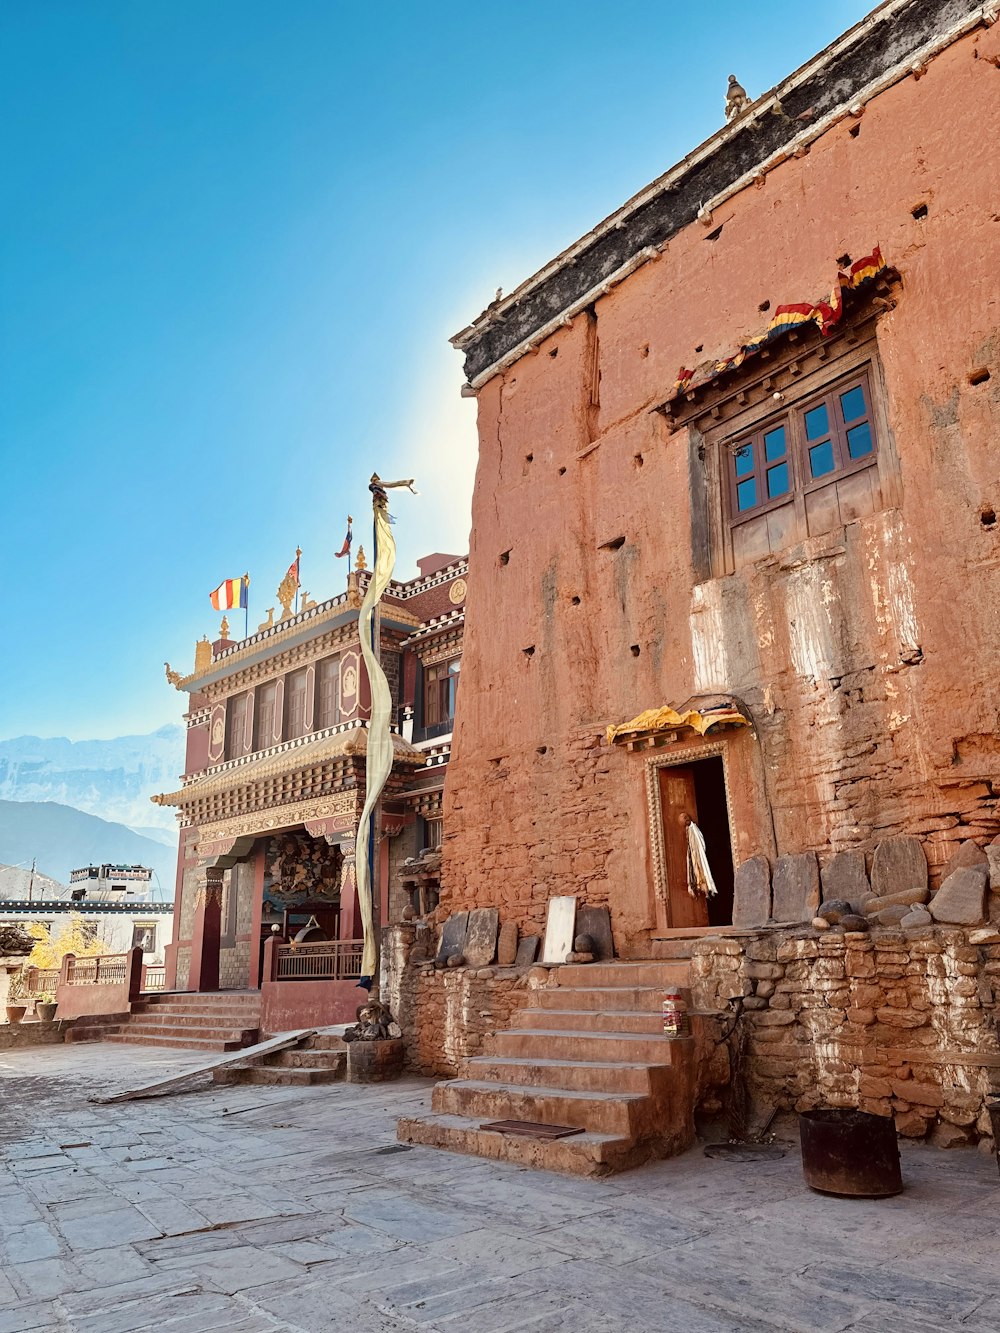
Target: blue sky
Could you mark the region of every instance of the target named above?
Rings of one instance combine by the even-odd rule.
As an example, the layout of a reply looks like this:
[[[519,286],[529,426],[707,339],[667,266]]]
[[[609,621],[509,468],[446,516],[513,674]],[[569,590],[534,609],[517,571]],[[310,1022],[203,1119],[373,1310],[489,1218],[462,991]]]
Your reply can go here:
[[[3,466],[0,561],[7,624],[0,664],[0,733],[101,737],[148,731],[180,716],[182,699],[163,682],[162,660],[190,670],[195,638],[218,632],[207,594],[222,578],[252,572],[251,620],[262,619],[298,543],[304,587],[318,599],[342,590],[346,563],[334,560],[348,511],[363,542],[369,473],[416,475],[421,496],[396,501],[401,577],[426,550],[466,551],[475,450],[474,402],[460,399],[461,361],[446,341],[493,297],[516,284],[720,126],[727,73],[733,70],[756,97],[865,14],[865,3],[772,0],[699,6],[632,2],[349,4],[333,0],[34,0],[0,6],[4,170],[0,176],[0,444]]]

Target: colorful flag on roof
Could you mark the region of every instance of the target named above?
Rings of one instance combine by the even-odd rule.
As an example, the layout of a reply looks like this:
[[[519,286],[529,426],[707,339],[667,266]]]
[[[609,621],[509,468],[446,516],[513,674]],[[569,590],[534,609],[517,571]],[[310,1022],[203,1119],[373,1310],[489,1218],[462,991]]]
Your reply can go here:
[[[350,555],[353,537],[352,527],[353,519],[349,514],[346,535],[341,549],[334,554],[339,558]]]
[[[300,553],[298,550],[296,556],[289,567],[283,582],[290,581],[297,588],[299,584],[299,573]]]
[[[249,574],[237,578],[224,580],[210,595],[211,604],[216,611],[224,611],[237,608],[244,609],[248,604],[248,598]]]

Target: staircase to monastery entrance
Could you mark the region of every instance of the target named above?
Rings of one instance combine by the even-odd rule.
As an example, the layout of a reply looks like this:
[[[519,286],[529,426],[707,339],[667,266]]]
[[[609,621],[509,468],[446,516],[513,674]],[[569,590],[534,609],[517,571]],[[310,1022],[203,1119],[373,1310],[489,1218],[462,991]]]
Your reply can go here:
[[[239,1050],[257,1041],[261,1000],[260,991],[222,991],[198,993],[168,992],[145,996],[133,1005],[130,1014],[78,1022],[73,1040],[89,1039],[203,1051],[207,1053]]]
[[[399,1140],[577,1174],[600,1176],[683,1151],[692,1143],[697,1045],[705,1039],[702,1021],[693,1014],[693,1037],[671,1040],[663,1036],[662,1001],[666,989],[679,987],[688,999],[689,961],[681,959],[565,965],[552,971],[549,984],[530,993],[529,1005],[513,1017],[511,1027],[488,1038],[489,1053],[467,1060],[463,1077],[438,1084],[432,1094],[432,1114],[399,1120]],[[564,1138],[524,1137],[481,1128],[484,1123],[505,1120],[571,1127],[584,1131]]]

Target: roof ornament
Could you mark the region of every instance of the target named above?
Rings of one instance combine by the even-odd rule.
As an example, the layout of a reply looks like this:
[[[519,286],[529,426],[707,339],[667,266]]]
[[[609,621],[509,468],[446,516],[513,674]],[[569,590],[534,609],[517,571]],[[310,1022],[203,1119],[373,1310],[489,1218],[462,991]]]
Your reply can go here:
[[[729,74],[728,79],[728,86],[725,101],[725,114],[727,122],[731,121],[744,111],[751,103],[749,96],[734,74]]]

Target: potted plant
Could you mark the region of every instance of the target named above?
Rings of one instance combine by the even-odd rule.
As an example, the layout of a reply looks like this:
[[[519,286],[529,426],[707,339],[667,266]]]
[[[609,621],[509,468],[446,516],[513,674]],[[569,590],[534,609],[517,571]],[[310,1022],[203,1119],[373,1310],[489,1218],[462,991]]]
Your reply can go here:
[[[8,974],[8,988],[6,1008],[7,1021],[11,1024],[19,1024],[24,1017],[27,1007],[26,1003],[22,1002],[23,990],[23,977],[20,969]]]
[[[39,1020],[45,1022],[50,1022],[54,1020],[57,1008],[56,996],[51,992],[43,992],[37,997],[35,1005],[35,1013]]]

